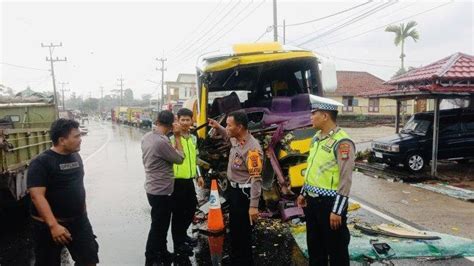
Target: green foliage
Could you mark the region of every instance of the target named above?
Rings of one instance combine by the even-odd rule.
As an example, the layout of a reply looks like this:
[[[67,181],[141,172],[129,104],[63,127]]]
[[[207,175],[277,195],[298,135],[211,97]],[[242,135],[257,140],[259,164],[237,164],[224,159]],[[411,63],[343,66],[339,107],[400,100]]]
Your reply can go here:
[[[370,157],[371,152],[370,149],[365,149],[367,150],[361,151],[356,152],[355,156],[357,161],[359,161],[368,160]]]
[[[355,118],[356,121],[361,122],[362,122],[367,120],[367,116],[363,115],[357,115]]]
[[[415,21],[411,21],[406,24],[402,23],[399,25],[391,25],[387,26],[385,30],[386,32],[390,32],[395,34],[394,43],[397,46],[401,46],[401,52],[400,56],[401,62],[401,69],[405,70],[404,65],[404,59],[406,55],[404,53],[404,44],[406,39],[410,38],[417,42],[421,36],[415,27],[417,26],[417,22]]]

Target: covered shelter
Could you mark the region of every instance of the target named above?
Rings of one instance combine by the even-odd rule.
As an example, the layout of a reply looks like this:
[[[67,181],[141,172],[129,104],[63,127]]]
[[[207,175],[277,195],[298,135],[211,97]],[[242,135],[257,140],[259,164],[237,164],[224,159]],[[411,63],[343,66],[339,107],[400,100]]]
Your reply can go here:
[[[474,107],[474,56],[462,53],[456,53],[454,54],[422,67],[413,69],[401,75],[395,77],[385,83],[394,86],[394,88],[368,92],[364,96],[369,97],[395,99],[397,103],[395,124],[396,132],[399,133],[400,119],[400,113],[401,101],[414,99],[419,100],[433,99],[434,104],[433,141],[431,172],[432,177],[437,175],[438,140],[439,134],[439,120],[440,102],[444,99],[466,99],[470,107]]]

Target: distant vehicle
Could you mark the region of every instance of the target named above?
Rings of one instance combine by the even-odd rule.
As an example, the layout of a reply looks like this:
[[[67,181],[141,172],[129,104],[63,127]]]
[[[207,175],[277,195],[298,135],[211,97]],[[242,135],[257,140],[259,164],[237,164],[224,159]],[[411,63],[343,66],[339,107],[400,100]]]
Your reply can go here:
[[[79,129],[81,134],[82,135],[86,135],[88,134],[88,130],[84,125],[80,125]]]
[[[424,112],[413,115],[406,124],[400,133],[374,140],[372,144],[372,152],[371,157],[377,162],[385,163],[391,166],[402,164],[409,170],[413,172],[421,172],[425,166],[429,163],[432,157],[432,148],[433,112]],[[438,159],[444,159],[455,160],[459,163],[467,163],[470,159],[474,157],[474,109],[453,109],[449,110],[441,110],[440,113],[438,155]]]

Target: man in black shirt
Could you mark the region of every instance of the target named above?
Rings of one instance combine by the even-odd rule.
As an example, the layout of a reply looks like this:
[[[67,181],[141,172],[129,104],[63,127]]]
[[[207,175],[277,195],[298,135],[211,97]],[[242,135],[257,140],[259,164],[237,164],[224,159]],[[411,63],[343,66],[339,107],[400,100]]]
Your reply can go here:
[[[33,220],[33,232],[35,243],[35,265],[61,265],[61,260],[60,256],[62,248],[66,246],[77,265],[94,265],[98,263],[98,245],[86,212],[85,190],[83,180],[84,172],[82,159],[78,153],[81,143],[81,135],[79,129],[79,125],[76,121],[65,119],[58,119],[52,124],[50,134],[53,147],[37,156],[28,167],[27,184],[31,198],[33,202],[31,212]]]

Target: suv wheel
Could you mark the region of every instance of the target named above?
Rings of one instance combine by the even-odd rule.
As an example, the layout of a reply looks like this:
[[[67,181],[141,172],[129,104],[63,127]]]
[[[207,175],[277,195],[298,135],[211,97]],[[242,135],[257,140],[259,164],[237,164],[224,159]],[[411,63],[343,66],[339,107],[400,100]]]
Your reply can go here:
[[[405,162],[405,166],[411,171],[417,173],[421,172],[425,166],[426,163],[424,158],[419,154],[415,153],[408,155]]]

